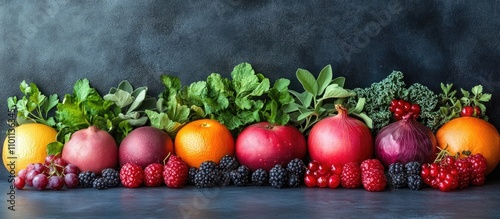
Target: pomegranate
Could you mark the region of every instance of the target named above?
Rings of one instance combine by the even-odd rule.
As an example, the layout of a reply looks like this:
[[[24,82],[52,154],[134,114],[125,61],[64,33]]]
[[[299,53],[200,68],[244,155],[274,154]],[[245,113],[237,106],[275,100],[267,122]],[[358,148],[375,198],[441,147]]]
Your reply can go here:
[[[323,164],[330,166],[334,164],[342,165],[349,162],[356,162],[361,163],[362,161],[373,157],[374,144],[370,129],[360,120],[348,116],[346,109],[339,105],[335,105],[339,114],[321,120],[312,127],[308,137],[308,149],[311,160],[315,160]]]
[[[87,127],[89,128],[78,130],[72,134],[70,139],[64,146],[62,152],[62,158],[69,163],[76,165],[81,171],[92,171],[99,174],[103,169],[116,167],[118,159],[118,147],[113,137],[108,132],[101,130],[94,126]]]

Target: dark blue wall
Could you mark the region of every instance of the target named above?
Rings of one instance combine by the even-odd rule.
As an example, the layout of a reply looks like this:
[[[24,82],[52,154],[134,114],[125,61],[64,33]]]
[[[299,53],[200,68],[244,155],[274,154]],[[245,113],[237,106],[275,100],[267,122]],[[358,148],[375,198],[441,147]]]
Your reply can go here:
[[[438,91],[440,81],[469,89],[476,84],[483,84],[486,92],[493,94],[489,115],[493,124],[500,128],[498,97],[500,86],[499,70],[500,52],[500,1],[491,1],[439,0],[435,1],[397,0],[369,2],[360,0],[314,1],[275,1],[213,0],[161,1],[157,0],[59,1],[52,0],[34,1],[0,0],[0,97],[2,109],[0,120],[5,121],[7,114],[6,100],[8,96],[20,95],[18,86],[23,79],[37,84],[46,93],[69,94],[76,79],[88,78],[93,86],[103,93],[126,78],[135,86],[148,86],[154,95],[163,89],[158,79],[161,74],[177,74],[185,84],[204,79],[211,71],[227,75],[236,64],[248,61],[258,71],[273,79],[284,77],[292,79],[292,89],[299,89],[299,83],[295,79],[296,68],[306,68],[316,73],[325,65],[332,64],[335,75],[347,77],[347,88],[365,87],[384,78],[394,70],[404,71],[407,84],[418,82]],[[0,130],[5,131],[7,126],[3,125]]]

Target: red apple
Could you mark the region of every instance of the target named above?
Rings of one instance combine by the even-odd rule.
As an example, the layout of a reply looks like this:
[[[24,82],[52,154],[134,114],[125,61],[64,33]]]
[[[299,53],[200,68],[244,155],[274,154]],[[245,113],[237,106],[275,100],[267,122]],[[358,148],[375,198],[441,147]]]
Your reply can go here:
[[[268,122],[260,122],[246,127],[239,135],[236,140],[235,153],[239,163],[246,166],[252,171],[262,168],[267,171],[277,164],[287,165],[292,159],[297,158],[304,159],[306,154],[306,141],[304,135],[296,128],[290,125],[273,125]]]
[[[92,171],[99,174],[104,168],[113,168],[117,165],[118,157],[118,147],[113,137],[108,132],[101,130],[94,126],[91,126],[87,128],[77,131],[71,135],[71,137],[69,141],[65,143],[62,152],[62,158],[68,163],[74,164],[82,171]]]
[[[143,168],[152,163],[163,163],[163,160],[167,157],[169,153],[173,154],[174,152],[173,142],[170,136],[162,130],[151,126],[142,126],[131,131],[122,141],[119,148],[119,162],[121,166],[129,162],[135,163]]]

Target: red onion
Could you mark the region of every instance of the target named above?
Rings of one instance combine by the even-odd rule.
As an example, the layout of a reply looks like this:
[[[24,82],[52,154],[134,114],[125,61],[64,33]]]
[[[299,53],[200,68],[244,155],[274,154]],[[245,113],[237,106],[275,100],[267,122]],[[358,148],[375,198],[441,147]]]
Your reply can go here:
[[[409,116],[405,116],[402,120],[392,123],[380,130],[375,139],[375,156],[386,166],[396,162],[400,162],[404,164],[413,161],[417,161],[423,164],[424,163],[432,162],[437,152],[437,141],[432,131],[428,128]]]
[[[327,165],[338,164],[342,165],[349,162],[356,162],[361,163],[362,161],[373,157],[373,138],[369,129],[366,124],[359,120],[349,116],[346,109],[339,105],[335,105],[339,114],[321,120],[312,127],[308,137],[308,151],[311,159]]]

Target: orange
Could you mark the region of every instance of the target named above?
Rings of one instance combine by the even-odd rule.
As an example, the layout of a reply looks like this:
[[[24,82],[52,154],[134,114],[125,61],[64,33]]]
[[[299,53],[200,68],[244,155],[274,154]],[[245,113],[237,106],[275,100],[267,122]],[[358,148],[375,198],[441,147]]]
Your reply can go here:
[[[199,167],[202,162],[207,161],[219,162],[221,158],[227,154],[233,156],[235,149],[233,136],[227,127],[215,120],[209,119],[201,119],[190,122],[181,128],[176,135],[174,142],[174,150],[176,155],[182,158],[183,161],[190,167]]]
[[[469,151],[473,154],[481,153],[486,158],[487,166],[486,175],[492,172],[500,161],[500,136],[496,128],[490,123],[482,119],[471,117],[460,117],[451,120],[438,129],[436,136],[439,148],[446,148],[452,155],[465,151]]]
[[[21,170],[26,168],[29,163],[44,163],[45,158],[47,155],[47,145],[52,142],[56,141],[57,131],[51,127],[43,124],[30,123],[18,126],[8,131],[3,146],[2,157],[4,165],[11,174],[15,173],[16,174]]]

